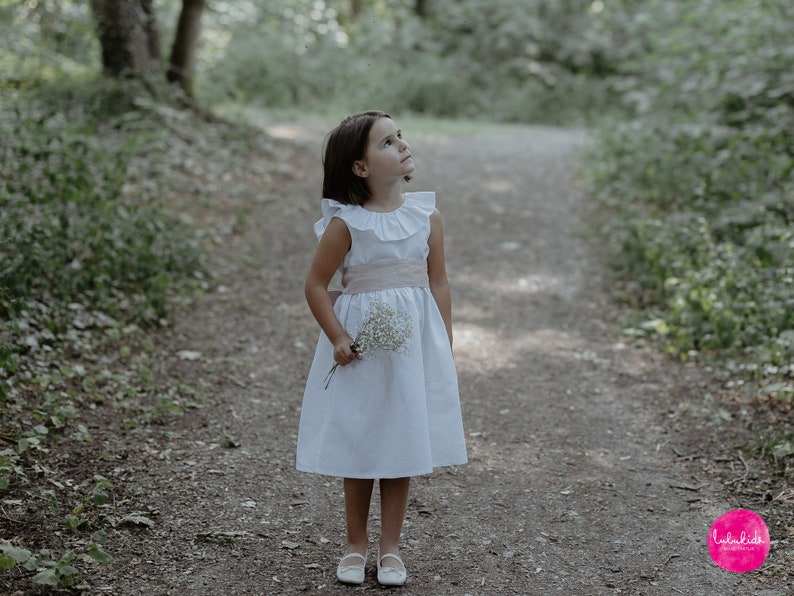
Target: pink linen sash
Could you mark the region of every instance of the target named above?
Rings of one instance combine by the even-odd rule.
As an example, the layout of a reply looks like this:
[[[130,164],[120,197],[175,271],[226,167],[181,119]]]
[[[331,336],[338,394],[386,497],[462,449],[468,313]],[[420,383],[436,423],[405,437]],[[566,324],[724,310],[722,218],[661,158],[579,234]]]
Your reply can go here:
[[[426,259],[395,259],[345,267],[342,272],[343,294],[355,294],[393,288],[412,287],[429,287],[429,282]]]

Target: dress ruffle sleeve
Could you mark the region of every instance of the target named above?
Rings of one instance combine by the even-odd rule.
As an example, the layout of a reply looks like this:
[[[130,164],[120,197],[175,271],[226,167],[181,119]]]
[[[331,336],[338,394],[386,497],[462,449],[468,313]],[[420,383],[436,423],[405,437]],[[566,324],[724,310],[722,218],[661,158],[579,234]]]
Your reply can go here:
[[[436,200],[434,192],[412,192],[405,194],[403,204],[395,211],[384,213],[368,211],[362,207],[354,205],[346,205],[332,199],[323,199],[321,203],[323,217],[314,224],[314,230],[317,237],[321,238],[332,218],[339,217],[351,228],[361,231],[371,231],[381,240],[397,240],[410,237],[426,225],[429,217],[435,210]]]
[[[341,212],[346,208],[352,207],[331,199],[322,199],[321,206],[323,217],[314,223],[313,228],[318,240],[321,238],[332,218],[336,216],[341,216]]]

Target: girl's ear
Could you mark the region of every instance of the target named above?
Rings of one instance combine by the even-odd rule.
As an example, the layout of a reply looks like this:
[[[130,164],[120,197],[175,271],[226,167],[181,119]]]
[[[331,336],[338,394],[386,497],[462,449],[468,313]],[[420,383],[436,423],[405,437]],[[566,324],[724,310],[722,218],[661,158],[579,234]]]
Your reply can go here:
[[[368,176],[368,173],[365,162],[361,160],[356,160],[353,164],[352,168],[353,172],[356,176],[364,178]]]

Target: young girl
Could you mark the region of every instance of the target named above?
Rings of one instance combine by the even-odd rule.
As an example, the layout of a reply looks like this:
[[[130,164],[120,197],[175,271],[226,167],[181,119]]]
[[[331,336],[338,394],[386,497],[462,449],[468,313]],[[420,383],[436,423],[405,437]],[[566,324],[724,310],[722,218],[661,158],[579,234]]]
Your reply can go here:
[[[391,117],[377,110],[348,117],[328,135],[324,158],[323,217],[313,226],[320,241],[305,283],[306,300],[322,330],[304,393],[297,448],[297,470],[343,477],[348,547],[337,568],[338,580],[356,585],[364,582],[368,550],[367,524],[374,479],[379,479],[381,502],[381,530],[377,560],[377,581],[384,585],[403,585],[407,574],[399,553],[399,540],[407,505],[410,477],[430,473],[434,467],[463,464],[467,461],[455,366],[452,355],[451,298],[445,268],[442,221],[432,192],[401,193],[401,185],[415,171],[410,147]],[[408,324],[390,332],[397,344],[363,353],[353,341],[374,307],[384,306]],[[336,300],[327,287],[338,269],[342,275],[342,293]]]

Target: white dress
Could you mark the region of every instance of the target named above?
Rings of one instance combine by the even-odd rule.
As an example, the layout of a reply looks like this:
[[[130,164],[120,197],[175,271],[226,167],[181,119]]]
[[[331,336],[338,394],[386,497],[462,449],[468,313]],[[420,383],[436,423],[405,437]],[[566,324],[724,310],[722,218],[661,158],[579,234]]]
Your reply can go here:
[[[342,294],[334,304],[335,315],[353,339],[372,301],[376,300],[409,312],[414,330],[405,351],[377,351],[336,370],[326,388],[326,378],[334,362],[332,344],[321,332],[305,388],[298,435],[296,468],[302,471],[349,478],[393,478],[429,474],[434,467],[464,464],[467,458],[455,365],[443,319],[429,288],[410,286]],[[403,204],[396,211],[381,213],[327,199],[322,200],[323,218],[313,226],[319,239],[332,218],[337,216],[346,223],[352,238],[351,248],[343,260],[340,271],[359,265],[401,259],[426,261],[429,252],[430,216],[435,208],[435,194],[431,192],[405,193]]]

